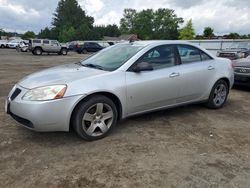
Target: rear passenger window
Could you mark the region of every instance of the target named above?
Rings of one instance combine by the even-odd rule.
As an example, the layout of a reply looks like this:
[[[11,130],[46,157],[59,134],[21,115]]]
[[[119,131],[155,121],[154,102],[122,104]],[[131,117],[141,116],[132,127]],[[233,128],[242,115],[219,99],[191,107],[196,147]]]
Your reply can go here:
[[[49,44],[49,41],[48,40],[44,40],[43,43],[45,44]]]
[[[174,47],[169,45],[162,45],[164,46],[159,46],[151,50],[142,56],[137,63],[141,63],[146,62],[152,65],[152,66],[154,70],[169,67],[175,66],[175,54]]]
[[[178,49],[182,64],[184,64],[196,62],[202,61],[201,57],[200,50],[194,47],[186,45],[178,45],[177,47]]]

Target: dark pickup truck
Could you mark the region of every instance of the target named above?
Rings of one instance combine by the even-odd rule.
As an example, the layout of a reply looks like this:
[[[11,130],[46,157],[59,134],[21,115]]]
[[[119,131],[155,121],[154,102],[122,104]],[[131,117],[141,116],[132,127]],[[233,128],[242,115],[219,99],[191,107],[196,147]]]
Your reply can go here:
[[[250,54],[250,41],[248,42],[238,42],[233,44],[230,48],[223,50],[217,52],[217,55],[218,57],[227,58],[231,60],[235,60],[248,57]]]

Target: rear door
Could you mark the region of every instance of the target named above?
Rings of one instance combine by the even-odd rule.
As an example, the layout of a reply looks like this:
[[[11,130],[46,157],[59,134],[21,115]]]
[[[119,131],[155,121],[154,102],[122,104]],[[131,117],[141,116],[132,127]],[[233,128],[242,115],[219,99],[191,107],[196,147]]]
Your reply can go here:
[[[60,52],[61,48],[61,47],[58,41],[54,40],[52,40],[51,43],[50,48],[52,49],[49,51],[54,52]]]
[[[181,81],[182,84],[180,93],[178,99],[177,98],[177,103],[179,103],[191,101],[198,100],[203,97],[203,95],[207,93],[210,88],[210,84],[213,80],[216,73],[215,66],[213,60],[213,58],[208,55],[204,52],[197,48],[190,45],[177,45],[177,47],[181,63],[180,67]]]
[[[180,87],[179,68],[176,64],[176,52],[174,46],[170,45],[163,45],[155,48],[149,51],[145,54],[136,62],[132,66],[126,73],[127,97],[127,102],[128,110],[127,108],[129,114],[133,114],[141,112],[155,109],[166,106],[176,104],[176,99],[179,93]],[[131,68],[137,64],[146,63],[152,64],[153,70],[151,71],[133,72]]]
[[[46,51],[50,51],[51,49],[50,50],[50,45],[51,45],[49,40],[43,40],[43,50]]]

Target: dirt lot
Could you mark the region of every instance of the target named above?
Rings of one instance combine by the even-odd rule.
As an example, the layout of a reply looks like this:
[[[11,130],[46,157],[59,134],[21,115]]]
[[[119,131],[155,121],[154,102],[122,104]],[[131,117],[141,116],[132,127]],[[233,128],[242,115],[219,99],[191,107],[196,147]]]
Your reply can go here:
[[[236,187],[250,188],[250,89],[242,88],[233,89],[230,94],[228,102],[224,108],[216,111],[207,109],[201,105],[193,105],[158,112],[131,118],[119,123],[114,132],[106,138],[95,142],[86,142],[78,138],[74,132],[66,133],[36,133],[19,126],[8,116],[4,112],[4,100],[10,89],[19,79],[32,72],[56,65],[75,62],[83,58],[84,56],[72,53],[65,57],[54,55],[44,55],[39,57],[26,53],[18,53],[14,50],[0,49],[0,187],[101,187],[193,187],[210,187],[214,188],[219,187],[231,188]]]

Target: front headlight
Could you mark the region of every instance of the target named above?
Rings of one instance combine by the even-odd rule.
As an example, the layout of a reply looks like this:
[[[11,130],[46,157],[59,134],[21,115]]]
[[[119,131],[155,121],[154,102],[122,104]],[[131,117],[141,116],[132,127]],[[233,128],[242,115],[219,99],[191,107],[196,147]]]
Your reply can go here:
[[[238,55],[239,58],[245,58],[246,54],[242,52],[239,52]]]
[[[57,99],[62,98],[64,96],[67,86],[65,85],[53,85],[51,86],[46,86],[32,89],[26,93],[23,97],[23,100],[32,101],[41,101]]]

